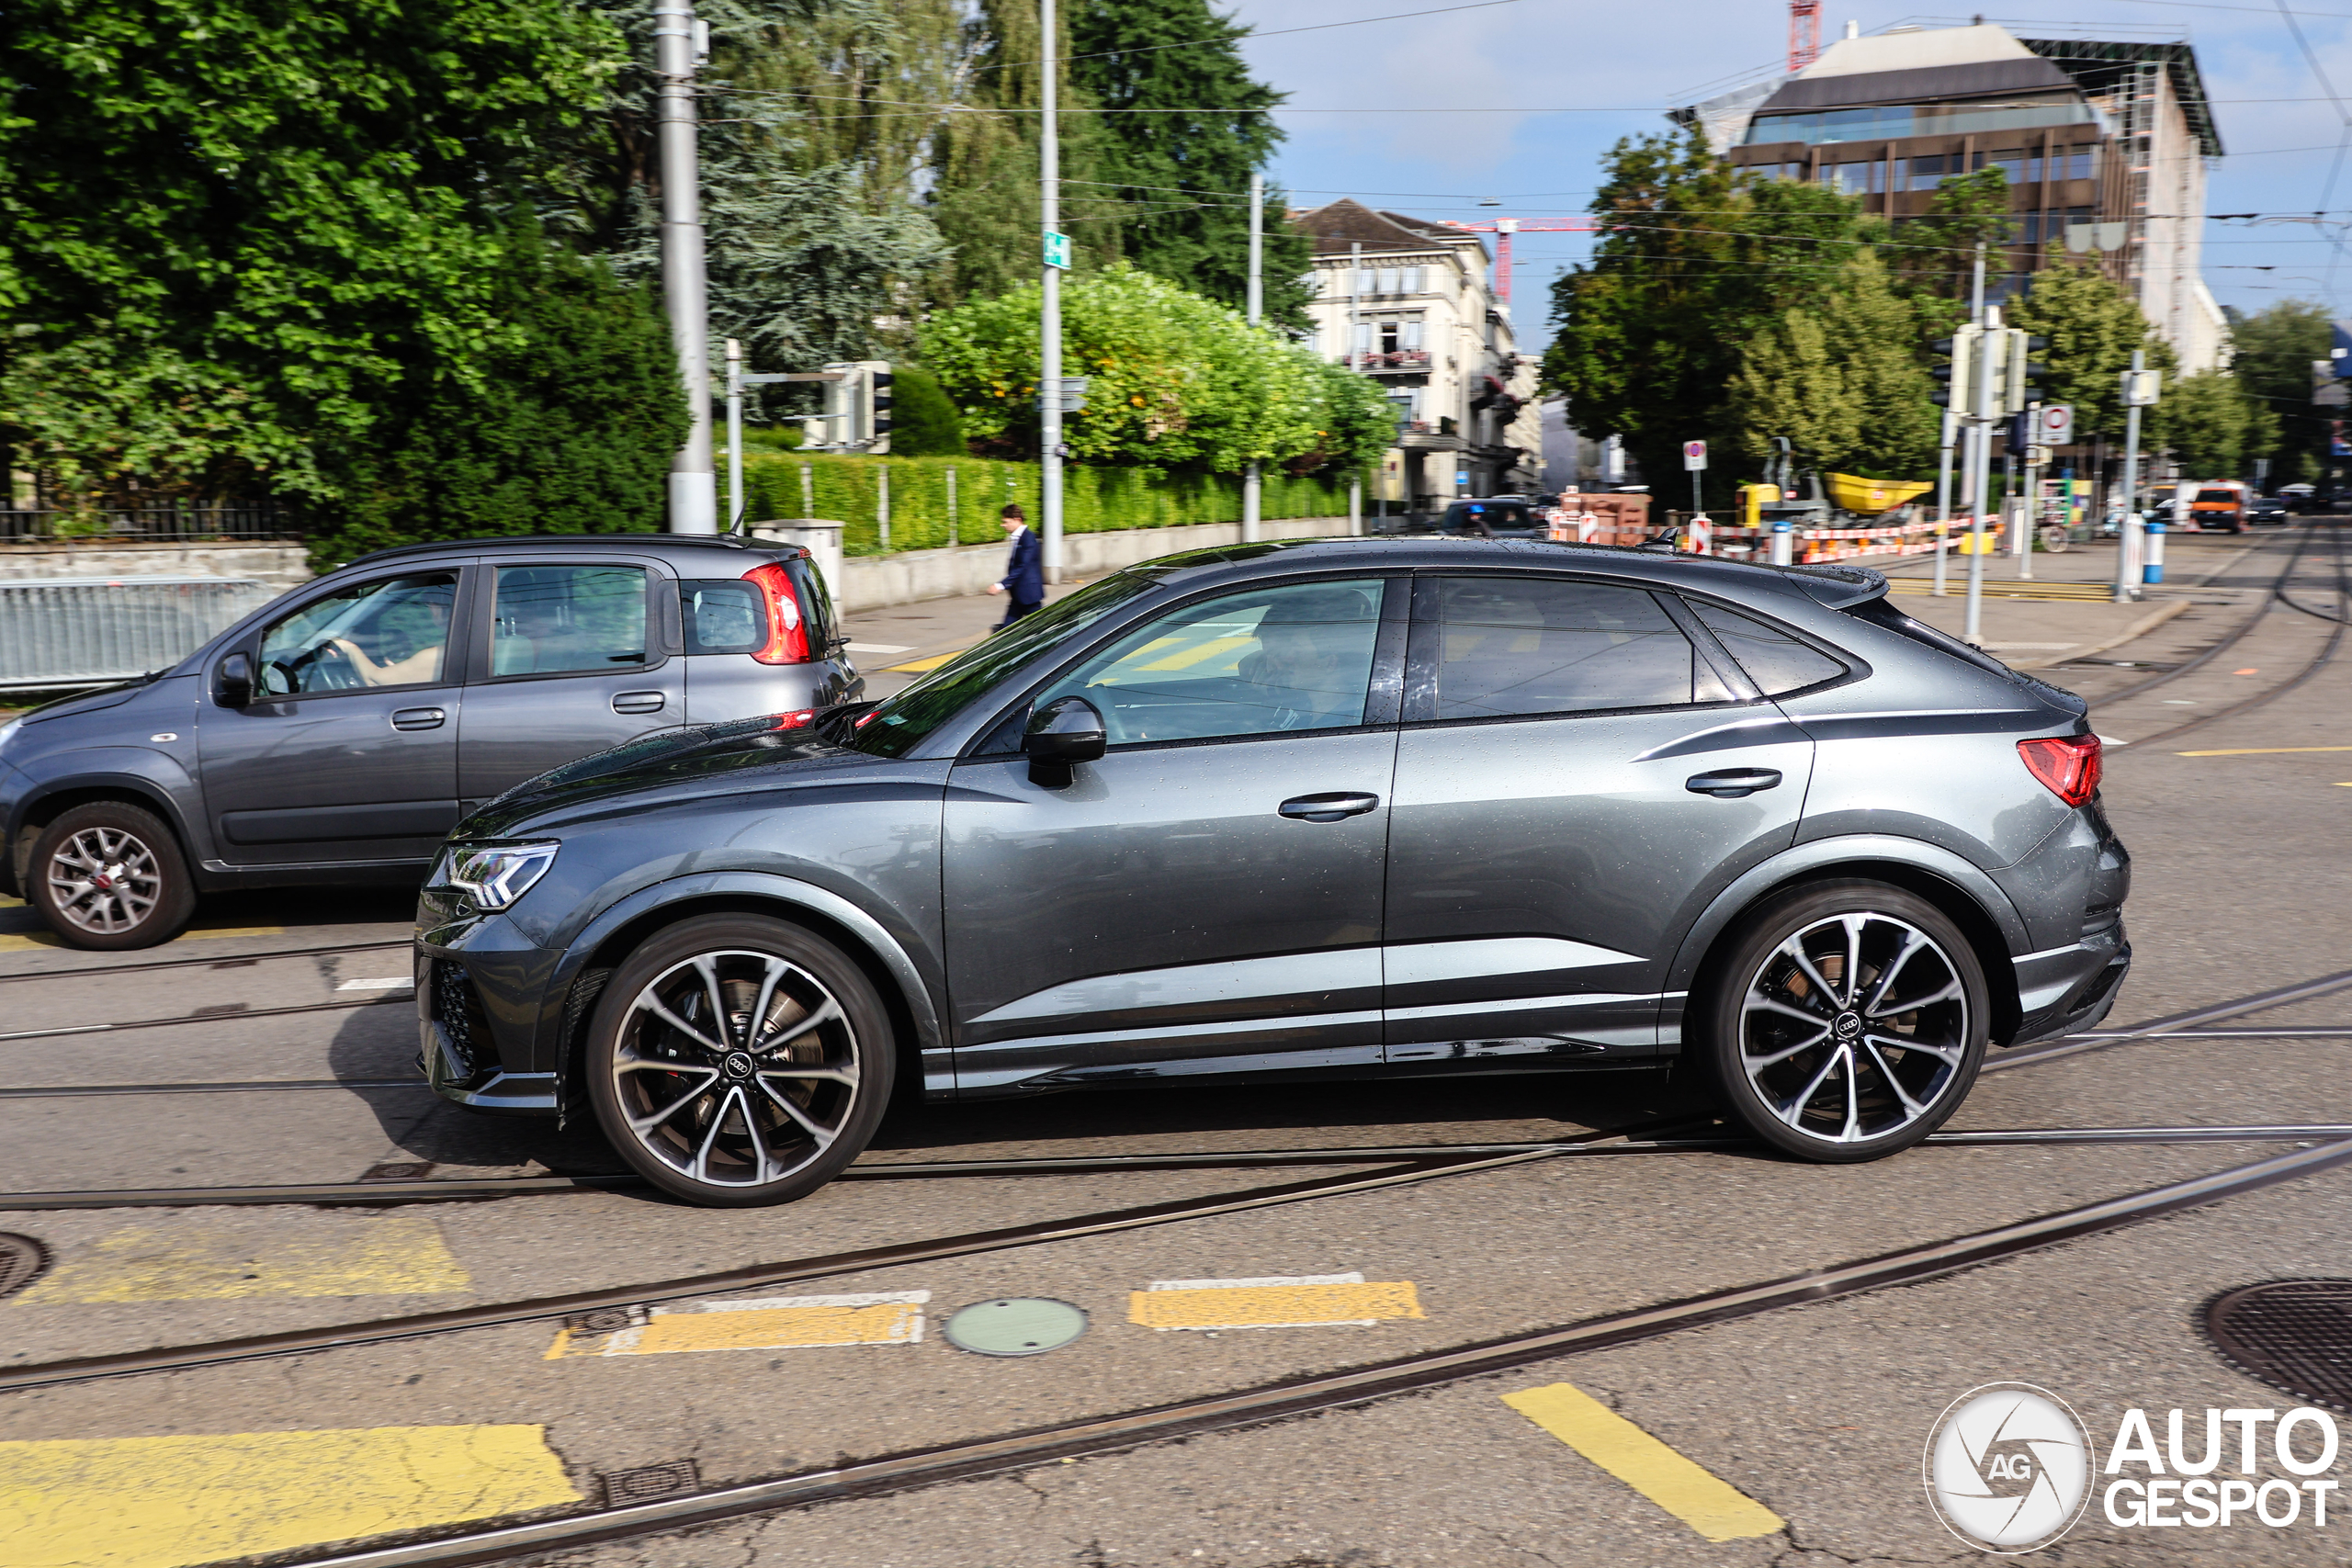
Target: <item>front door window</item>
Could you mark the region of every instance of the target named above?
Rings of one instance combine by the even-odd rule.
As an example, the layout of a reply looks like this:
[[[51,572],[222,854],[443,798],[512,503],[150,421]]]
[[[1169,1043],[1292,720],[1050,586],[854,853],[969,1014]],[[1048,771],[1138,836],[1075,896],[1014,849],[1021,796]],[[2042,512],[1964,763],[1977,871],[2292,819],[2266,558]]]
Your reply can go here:
[[[266,628],[259,649],[262,690],[271,695],[430,684],[442,680],[458,581],[455,572],[435,572],[358,583],[307,605]]]

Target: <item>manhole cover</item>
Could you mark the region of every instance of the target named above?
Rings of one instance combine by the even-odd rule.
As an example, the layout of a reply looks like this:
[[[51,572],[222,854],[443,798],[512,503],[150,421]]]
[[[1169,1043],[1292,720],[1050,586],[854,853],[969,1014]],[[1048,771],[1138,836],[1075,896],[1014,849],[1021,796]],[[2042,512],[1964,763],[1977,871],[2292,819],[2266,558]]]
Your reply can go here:
[[[607,1506],[615,1508],[691,1493],[698,1490],[698,1474],[695,1460],[680,1460],[601,1475]]]
[[[47,1268],[49,1258],[43,1246],[33,1238],[8,1233],[0,1233],[0,1297],[4,1297],[28,1285]]]
[[[2204,1330],[2222,1357],[2249,1375],[2316,1405],[2352,1411],[2352,1280],[2300,1280],[2265,1282],[2233,1291],[2212,1300],[2204,1312]]]
[[[1085,1332],[1088,1320],[1083,1311],[1071,1303],[1049,1298],[1002,1298],[974,1303],[958,1310],[947,1321],[942,1333],[953,1347],[975,1353],[998,1357],[1018,1357],[1044,1353],[1072,1343]]]

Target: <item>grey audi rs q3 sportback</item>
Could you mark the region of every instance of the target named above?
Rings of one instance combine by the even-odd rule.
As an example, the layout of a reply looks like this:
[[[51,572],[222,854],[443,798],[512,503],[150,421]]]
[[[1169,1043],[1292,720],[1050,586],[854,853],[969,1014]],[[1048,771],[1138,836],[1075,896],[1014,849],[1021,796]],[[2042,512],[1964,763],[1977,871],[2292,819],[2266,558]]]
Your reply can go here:
[[[458,826],[422,896],[417,957],[424,1066],[441,1095],[487,1111],[593,1114],[622,1155],[659,1188],[706,1204],[785,1201],[820,1186],[865,1146],[902,1073],[933,1097],[964,1099],[1160,1080],[1692,1067],[1760,1140],[1815,1161],[1868,1160],[1914,1145],[1958,1109],[1987,1050],[2086,1027],[2104,1016],[2127,970],[2128,858],[2098,805],[2100,751],[2081,702],[1901,615],[1879,575],[1538,542],[1351,539],[1188,552],[1116,573],[1017,623],[887,701],[650,736],[521,784]]]

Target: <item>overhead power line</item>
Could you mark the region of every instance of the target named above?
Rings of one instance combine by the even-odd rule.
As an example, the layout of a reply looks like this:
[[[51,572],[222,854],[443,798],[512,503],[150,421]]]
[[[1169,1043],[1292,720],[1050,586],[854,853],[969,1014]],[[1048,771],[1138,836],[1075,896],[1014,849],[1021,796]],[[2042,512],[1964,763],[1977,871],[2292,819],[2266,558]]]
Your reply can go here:
[[[1250,29],[1167,43],[1061,56],[1063,62],[1128,55],[1206,45],[1218,45],[1251,39],[1367,25],[1519,4],[1521,0],[1473,0],[1473,3],[1336,22],[1277,29]],[[975,71],[1012,69],[1045,63],[1041,59],[974,67]]]

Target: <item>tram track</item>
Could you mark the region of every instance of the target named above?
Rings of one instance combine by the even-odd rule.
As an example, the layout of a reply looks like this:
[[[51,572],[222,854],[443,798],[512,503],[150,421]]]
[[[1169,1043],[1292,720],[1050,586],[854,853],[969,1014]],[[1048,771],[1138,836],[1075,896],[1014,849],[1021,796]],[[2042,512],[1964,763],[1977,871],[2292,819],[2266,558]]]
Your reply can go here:
[[[0,975],[0,985],[116,976],[124,974],[196,968],[219,969],[248,967],[265,961],[307,957],[333,956],[377,951],[411,951],[413,942],[405,939],[394,941],[349,942],[263,952],[147,961],[119,964],[84,964],[63,968]]]
[[[307,1568],[455,1568],[684,1529],[826,1503],[892,1494],[1358,1406],[1538,1363],[1656,1340],[1695,1328],[1729,1324],[1786,1309],[1929,1281],[2316,1176],[2352,1164],[2352,1138],[2339,1138],[2217,1172],[1851,1261],[1536,1330],[1326,1373],[1282,1379],[1245,1389],[1013,1432],[922,1448],[645,1503],[611,1506],[521,1524],[458,1530],[403,1544],[291,1558]]]

